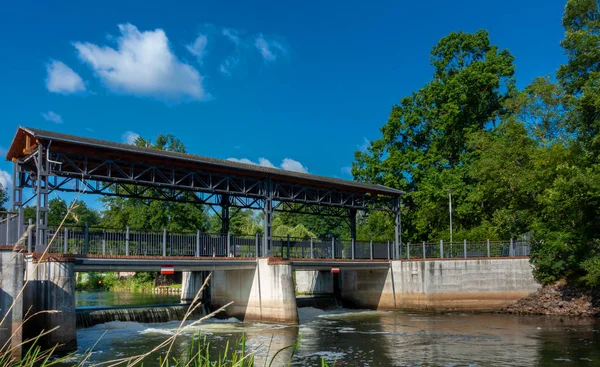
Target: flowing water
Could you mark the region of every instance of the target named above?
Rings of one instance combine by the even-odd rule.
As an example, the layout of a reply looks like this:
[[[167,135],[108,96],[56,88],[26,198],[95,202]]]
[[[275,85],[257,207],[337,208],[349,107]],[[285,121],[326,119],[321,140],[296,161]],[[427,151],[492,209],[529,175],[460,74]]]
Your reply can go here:
[[[180,296],[171,294],[160,294],[141,292],[126,292],[122,291],[116,292],[101,291],[95,292],[82,292],[78,291],[76,294],[76,308],[83,308],[104,307],[115,306],[137,306],[163,304],[176,304],[180,302]]]
[[[320,366],[321,356],[330,361],[339,360],[342,366],[600,366],[600,320],[576,318],[454,313],[438,314],[337,309],[328,312],[312,308],[299,308],[300,326],[291,326],[240,322],[234,319],[222,320],[209,320],[188,330],[174,344],[174,353],[181,351],[193,336],[199,333],[205,335],[215,348],[223,348],[227,341],[235,341],[244,333],[249,347],[257,352],[257,366],[263,366],[263,361],[279,349],[302,339],[292,366]],[[146,352],[175,332],[180,322],[173,321],[164,323],[110,322],[77,331],[80,350],[88,349],[97,343],[90,361],[102,361]],[[274,366],[285,365],[280,359]],[[145,366],[158,365],[146,362]]]

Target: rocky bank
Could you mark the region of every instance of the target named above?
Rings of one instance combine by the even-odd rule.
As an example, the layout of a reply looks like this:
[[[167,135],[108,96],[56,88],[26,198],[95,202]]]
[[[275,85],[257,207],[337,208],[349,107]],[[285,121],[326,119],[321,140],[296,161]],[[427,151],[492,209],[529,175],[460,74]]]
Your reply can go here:
[[[600,290],[583,289],[570,285],[564,281],[560,281],[553,284],[544,286],[536,292],[532,293],[510,305],[505,307],[502,311],[507,313],[516,314],[549,315],[580,316],[600,316]]]

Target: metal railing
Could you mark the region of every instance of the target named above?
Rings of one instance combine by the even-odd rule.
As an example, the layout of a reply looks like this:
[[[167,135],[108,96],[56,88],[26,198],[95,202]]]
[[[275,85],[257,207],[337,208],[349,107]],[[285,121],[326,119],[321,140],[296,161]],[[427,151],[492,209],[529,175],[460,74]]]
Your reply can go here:
[[[446,242],[442,241],[438,242],[407,243],[400,253],[400,259],[429,259],[452,258],[480,258],[505,257],[526,256],[530,256],[530,244],[528,240],[515,240],[511,239],[508,241],[469,241],[465,240],[461,242]]]
[[[49,225],[46,242],[51,243],[50,252],[54,253],[84,255],[133,256],[220,257],[234,257],[253,258],[262,256],[262,246],[263,238],[259,235],[212,234],[199,232],[173,232],[164,230],[115,229],[83,226],[58,228]],[[275,257],[313,259],[392,259],[394,255],[394,241],[387,241],[302,238],[287,237],[272,237],[269,255]],[[403,244],[397,248],[398,259],[484,258],[526,256],[530,256],[530,244],[528,240],[512,240],[506,241],[497,241],[427,242]],[[3,222],[0,218],[0,241],[8,235],[16,241],[18,221],[12,219],[14,215],[8,218],[9,231],[6,231],[6,216]],[[11,235],[14,226],[15,236]],[[31,240],[35,243],[34,234]]]
[[[4,211],[0,211],[0,245],[15,245],[19,239],[19,218],[18,213],[8,212]]]

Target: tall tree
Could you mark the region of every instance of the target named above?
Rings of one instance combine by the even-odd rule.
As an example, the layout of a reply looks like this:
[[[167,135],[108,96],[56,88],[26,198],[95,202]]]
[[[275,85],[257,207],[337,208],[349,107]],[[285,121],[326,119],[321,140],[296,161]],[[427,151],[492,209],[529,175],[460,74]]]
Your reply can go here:
[[[356,152],[352,172],[356,180],[379,183],[407,191],[404,203],[406,207],[403,217],[404,238],[408,240],[422,240],[448,232],[448,198],[447,189],[454,189],[455,207],[454,222],[458,228],[468,228],[482,222],[478,204],[468,200],[472,188],[467,166],[472,156],[472,149],[468,143],[470,134],[491,128],[498,122],[505,102],[514,90],[514,73],[513,56],[506,50],[501,50],[491,44],[487,31],[479,31],[473,34],[458,32],[443,38],[432,50],[431,63],[434,68],[433,79],[416,93],[402,99],[399,105],[393,107],[388,121],[382,128],[382,138],[373,142],[366,152]]]
[[[7,210],[7,207],[6,209],[5,205],[8,201],[8,194],[7,189],[4,188],[0,182],[0,210]]]
[[[64,221],[64,225],[71,225],[82,226],[86,224],[93,226],[99,225],[102,221],[102,218],[99,212],[95,209],[89,207],[84,201],[80,200],[68,204],[62,199],[57,197],[50,200],[48,204],[48,225],[58,225]],[[26,206],[24,210],[25,221],[32,219],[35,223],[36,213],[36,209],[32,206]],[[68,207],[72,207],[72,208],[69,214]]]
[[[578,140],[585,151],[589,160],[596,163],[600,162],[599,156],[600,152],[600,6],[598,0],[568,0],[562,22],[565,29],[565,38],[561,44],[568,58],[568,62],[560,67],[557,74],[557,78],[568,94],[572,95],[576,100],[572,115],[569,120],[572,131],[577,134]]]

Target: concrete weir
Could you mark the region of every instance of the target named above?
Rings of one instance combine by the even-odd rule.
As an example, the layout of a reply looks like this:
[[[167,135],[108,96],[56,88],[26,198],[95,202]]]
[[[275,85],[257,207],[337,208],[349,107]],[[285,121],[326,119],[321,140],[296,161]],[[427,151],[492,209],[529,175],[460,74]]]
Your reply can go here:
[[[540,286],[533,277],[532,268],[528,258],[510,258],[508,259],[467,259],[392,261],[389,270],[351,270],[342,272],[342,301],[345,306],[378,309],[396,309],[441,311],[452,310],[494,311],[537,290]]]
[[[24,324],[24,335],[28,338],[34,338],[38,336],[44,331],[54,330],[41,337],[39,341],[40,345],[47,347],[58,345],[57,351],[71,351],[77,349],[76,328],[75,287],[74,264],[73,259],[60,256],[38,256],[35,254],[26,256],[26,275],[27,283],[24,294],[23,309],[30,315],[38,314]]]
[[[211,281],[211,304],[213,310],[225,305],[230,302],[234,302],[225,311],[226,315],[238,318],[244,321],[252,321],[273,322],[287,324],[298,324],[298,317],[291,263],[264,258],[256,259],[257,263],[255,270],[222,270],[214,271]]]

